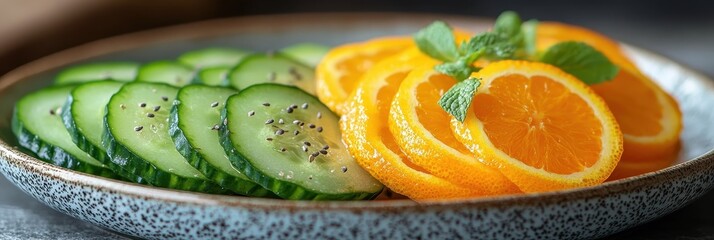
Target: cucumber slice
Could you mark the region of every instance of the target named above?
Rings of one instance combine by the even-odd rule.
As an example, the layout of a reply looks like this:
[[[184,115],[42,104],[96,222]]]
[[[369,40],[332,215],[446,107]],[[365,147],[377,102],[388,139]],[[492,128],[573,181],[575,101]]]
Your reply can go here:
[[[341,135],[338,123],[338,116],[333,113],[316,98],[295,87],[273,84],[259,84],[248,88],[228,99],[222,115],[223,123],[228,127],[221,127],[221,143],[233,164],[255,182],[272,191],[282,198],[324,200],[371,199],[381,192],[383,186],[359,166],[347,151],[341,140]]]
[[[76,146],[104,164],[110,169],[119,175],[131,181],[139,183],[146,183],[142,178],[130,173],[119,166],[110,161],[105,149],[101,143],[103,127],[103,120],[106,106],[113,94],[117,92],[125,83],[121,82],[106,80],[104,81],[89,82],[78,86],[72,91],[62,109],[61,118],[72,139]]]
[[[117,177],[114,173],[100,162],[78,148],[72,141],[71,137],[65,128],[59,115],[63,104],[73,88],[73,85],[46,88],[27,95],[17,102],[12,119],[12,129],[18,140],[20,145],[34,153],[41,159],[49,163],[59,166],[96,175],[110,177]]]
[[[245,50],[229,48],[213,47],[211,48],[207,48],[186,52],[178,57],[178,61],[187,65],[193,66],[195,68],[200,68],[220,66],[233,67],[246,56],[250,54],[250,52]]]
[[[131,173],[142,177],[150,184],[155,186],[185,190],[214,193],[222,190],[219,186],[213,183],[197,170],[190,165],[176,149],[168,131],[168,117],[172,102],[176,95],[178,89],[165,84],[155,83],[132,82],[125,85],[115,94],[111,98],[107,106],[105,118],[102,144],[106,149],[111,161]]]
[[[175,61],[167,61],[157,61],[145,64],[140,67],[137,74],[136,81],[141,82],[147,82],[164,83],[175,86],[181,87],[189,84],[194,80],[195,71],[192,67]]]
[[[276,83],[296,86],[311,94],[315,94],[315,89],[314,70],[308,66],[298,62],[278,53],[256,54],[248,56],[244,59],[228,73],[229,84],[236,89],[244,89],[252,85],[263,83]]]
[[[228,86],[227,74],[231,67],[207,67],[209,68],[204,68],[199,71],[197,75],[197,82],[207,85],[212,86]]]
[[[298,43],[300,44],[295,44],[282,49],[280,52],[300,62],[313,68],[317,66],[325,54],[329,51],[328,47],[322,45],[311,43]]]
[[[190,163],[207,177],[223,187],[236,193],[248,196],[274,196],[271,192],[251,181],[243,174],[232,166],[219,141],[218,127],[221,120],[220,111],[223,107],[227,98],[238,92],[232,89],[199,85],[191,85],[180,89],[169,118],[169,130],[177,149]]]
[[[126,82],[135,80],[139,64],[134,62],[98,62],[96,63],[91,63],[73,66],[63,70],[55,77],[55,85],[62,85],[67,84],[101,80],[113,80]]]

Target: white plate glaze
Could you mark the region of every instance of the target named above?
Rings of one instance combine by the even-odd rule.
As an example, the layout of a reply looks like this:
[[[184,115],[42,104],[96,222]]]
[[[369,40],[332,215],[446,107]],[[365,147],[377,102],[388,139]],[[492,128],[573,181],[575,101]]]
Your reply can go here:
[[[303,41],[309,41],[332,45],[381,35],[410,33],[436,19],[442,19],[467,30],[478,31],[488,26],[487,22],[470,18],[428,15],[392,14],[297,14],[237,18],[191,24],[116,37],[88,44],[44,58],[19,68],[3,77],[0,84],[0,171],[19,188],[58,211],[112,230],[143,238],[176,238],[187,239],[206,238],[339,239],[406,238],[449,239],[455,238],[516,239],[580,239],[606,236],[654,219],[680,208],[710,190],[714,185],[714,134],[711,125],[714,120],[714,86],[708,78],[657,55],[632,47],[626,49],[646,74],[652,76],[679,101],[684,115],[685,125],[682,151],[676,165],[660,171],[587,188],[536,194],[416,203],[408,200],[333,202],[306,202],[209,195],[148,187],[79,173],[50,165],[18,151],[14,146],[16,142],[10,131],[10,117],[13,104],[20,96],[49,84],[58,68],[83,61],[120,59],[143,61],[173,57],[185,50],[216,45],[265,50]]]

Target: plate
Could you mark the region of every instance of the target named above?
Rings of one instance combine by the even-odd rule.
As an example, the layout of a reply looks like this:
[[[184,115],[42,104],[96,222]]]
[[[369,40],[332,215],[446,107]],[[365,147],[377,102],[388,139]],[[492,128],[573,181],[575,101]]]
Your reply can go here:
[[[407,200],[320,202],[276,200],[201,194],[150,187],[93,176],[50,165],[19,151],[10,127],[13,103],[25,94],[50,84],[58,69],[76,63],[101,60],[129,60],[144,61],[175,58],[179,53],[191,49],[212,46],[230,46],[259,50],[267,50],[305,41],[333,45],[377,36],[412,33],[436,19],[445,20],[455,26],[475,32],[484,30],[490,25],[489,21],[475,18],[435,15],[384,13],[326,13],[255,16],[208,21],[130,34],[93,42],[46,57],[16,69],[0,80],[0,170],[11,182],[30,195],[58,211],[111,230],[143,238],[219,238],[336,239],[411,238],[446,239],[458,238],[515,239],[580,239],[606,236],[649,221],[678,209],[704,194],[714,186],[714,129],[710,126],[714,119],[714,84],[707,77],[660,56],[635,47],[626,46],[627,52],[647,75],[651,76],[678,100],[683,112],[685,125],[682,150],[676,165],[659,171],[590,187],[553,192],[473,199],[443,200],[417,203]]]

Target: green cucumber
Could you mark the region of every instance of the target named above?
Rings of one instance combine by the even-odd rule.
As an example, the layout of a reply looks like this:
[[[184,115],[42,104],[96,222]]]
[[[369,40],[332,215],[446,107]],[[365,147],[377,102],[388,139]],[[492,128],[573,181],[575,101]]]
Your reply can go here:
[[[209,180],[199,171],[190,165],[176,149],[168,130],[168,120],[169,112],[178,89],[169,85],[157,83],[133,82],[126,84],[115,94],[111,98],[106,107],[106,114],[104,118],[103,144],[112,162],[133,174],[142,177],[150,184],[156,186],[183,190],[207,192],[207,193],[224,192],[221,188]]]
[[[322,45],[311,43],[298,43],[300,44],[295,44],[282,49],[279,51],[282,53],[313,68],[317,66],[323,57],[330,49],[327,47]]]
[[[196,71],[190,66],[179,62],[163,60],[161,61],[157,61],[145,64],[140,67],[137,74],[136,81],[141,82],[146,82],[163,83],[180,87],[192,83]]]
[[[77,65],[63,70],[55,77],[55,85],[60,85],[85,82],[101,80],[113,80],[126,82],[135,80],[139,64],[134,62],[98,62],[96,63],[92,63]]]
[[[109,177],[117,177],[113,172],[100,162],[81,150],[73,143],[70,135],[64,126],[60,117],[61,107],[75,85],[65,85],[46,88],[32,93],[25,96],[16,103],[12,119],[12,129],[18,140],[20,145],[34,153],[41,159],[51,164],[87,173]]]
[[[129,180],[139,183],[146,183],[142,178],[130,173],[110,161],[105,149],[101,144],[103,127],[103,121],[106,106],[113,94],[117,92],[125,83],[109,80],[103,81],[87,82],[73,89],[62,109],[61,118],[72,139],[76,146],[104,164],[119,175]]]
[[[245,50],[219,47],[210,47],[212,48],[207,48],[195,50],[184,53],[178,57],[178,61],[187,65],[193,66],[195,68],[202,68],[220,66],[231,67],[237,65],[240,60],[251,53]]]
[[[235,67],[229,71],[228,76],[229,82],[232,87],[241,90],[253,85],[263,83],[274,83],[297,86],[307,92],[314,95],[315,90],[314,70],[308,66],[294,60],[279,53],[268,53],[264,54],[254,54],[245,58]]]
[[[227,74],[231,67],[218,66],[220,67],[210,67],[204,68],[198,71],[197,77],[197,82],[201,83],[205,85],[214,86],[227,86],[228,84],[227,78]]]
[[[232,89],[199,85],[190,85],[181,89],[178,94],[169,118],[169,131],[177,149],[190,163],[207,177],[226,189],[242,195],[251,196],[274,196],[271,192],[253,182],[233,167],[220,144],[218,130],[221,121],[220,112],[224,105],[227,98],[238,92]]]
[[[222,117],[224,126],[220,128],[222,145],[232,164],[254,181],[283,198],[290,199],[329,200],[371,199],[381,192],[383,186],[358,165],[348,152],[342,142],[338,123],[339,117],[333,113],[315,97],[295,87],[276,84],[259,84],[250,87],[228,98]]]

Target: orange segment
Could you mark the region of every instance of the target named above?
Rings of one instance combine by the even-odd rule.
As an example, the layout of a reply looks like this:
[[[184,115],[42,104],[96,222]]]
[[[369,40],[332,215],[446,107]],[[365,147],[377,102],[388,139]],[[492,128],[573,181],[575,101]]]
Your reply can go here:
[[[439,73],[433,70],[433,64],[413,70],[407,77],[401,85],[392,103],[389,121],[391,132],[395,137],[398,144],[414,163],[428,170],[433,174],[454,183],[479,191],[484,195],[495,195],[521,192],[518,188],[497,170],[482,163],[462,144],[455,137],[449,128],[451,116],[437,104],[441,96],[457,82],[453,78]]]
[[[474,97],[471,108],[463,124],[452,119],[452,127],[458,139],[487,163],[498,168],[503,174],[525,192],[539,192],[594,185],[605,181],[618,163],[622,150],[622,135],[614,117],[605,104],[589,87],[574,77],[552,66],[541,63],[518,61],[501,61],[490,64],[476,74],[482,83]]]
[[[387,58],[395,55],[409,48],[417,48],[411,36],[378,38],[362,42],[342,45],[332,49],[326,54],[316,68],[317,92],[319,99],[340,116],[344,114],[349,110],[342,108],[345,102],[358,84],[363,74],[380,61]],[[454,34],[457,43],[468,39],[471,34],[455,29]]]
[[[415,165],[404,155],[388,129],[387,122],[390,105],[399,85],[406,76],[415,66],[431,60],[422,58],[421,60],[411,60],[403,61],[397,60],[381,62],[366,73],[360,85],[356,88],[352,99],[347,102],[351,110],[344,115],[340,122],[344,140],[350,152],[361,166],[391,190],[415,200],[443,198],[461,198],[481,195],[477,192],[454,184],[433,175],[428,171]]]
[[[585,42],[602,52],[614,63],[621,67],[619,74],[611,81],[591,86],[595,92],[603,98],[613,113],[622,130],[624,138],[624,152],[620,163],[637,162],[641,165],[651,161],[653,169],[661,164],[662,158],[666,159],[676,151],[682,127],[682,116],[676,101],[647,76],[643,75],[622,51],[618,43],[596,32],[580,27],[554,22],[540,22],[537,29],[537,48],[543,52],[548,47],[558,42],[571,40]],[[634,173],[638,171],[617,171],[621,172]]]

